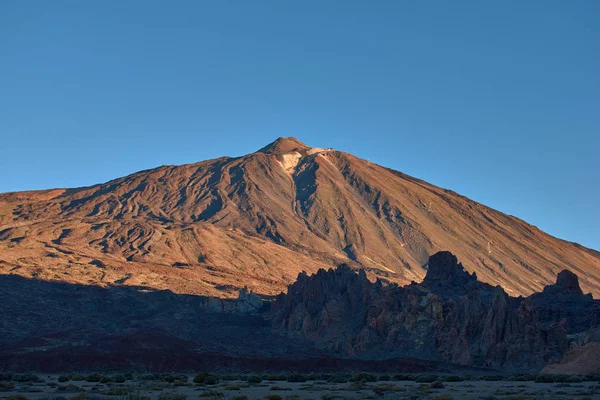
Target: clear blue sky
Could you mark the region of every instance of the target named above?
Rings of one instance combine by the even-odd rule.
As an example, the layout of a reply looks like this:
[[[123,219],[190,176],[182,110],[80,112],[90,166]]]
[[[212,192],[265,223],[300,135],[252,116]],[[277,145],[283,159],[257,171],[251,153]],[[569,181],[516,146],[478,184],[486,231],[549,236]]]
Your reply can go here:
[[[159,165],[188,163],[225,155],[237,156],[254,151],[280,136],[295,136],[310,146],[341,149],[453,190],[536,225],[553,234],[600,250],[600,1],[334,1],[60,1],[0,0],[0,192],[90,185]]]

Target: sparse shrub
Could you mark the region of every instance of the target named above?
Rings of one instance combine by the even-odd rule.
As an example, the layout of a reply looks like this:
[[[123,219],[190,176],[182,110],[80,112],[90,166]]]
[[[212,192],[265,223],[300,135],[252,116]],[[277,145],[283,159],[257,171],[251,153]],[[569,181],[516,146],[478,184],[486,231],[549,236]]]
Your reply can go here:
[[[1,381],[0,382],[0,391],[7,391],[11,390],[15,388],[15,384],[13,382]]]
[[[212,375],[210,375],[205,378],[203,383],[206,385],[216,385],[219,381],[219,380],[216,376]]]
[[[103,375],[97,374],[91,374],[87,376],[86,381],[89,382],[101,382],[104,377]]]
[[[110,388],[104,392],[105,395],[114,396],[125,396],[129,394],[130,392],[129,388],[123,387],[112,387],[114,388]]]
[[[37,375],[29,374],[16,374],[12,376],[12,380],[18,382],[36,382],[40,381],[40,379]]]
[[[499,381],[503,380],[503,376],[497,375],[487,375],[482,377],[482,380],[487,381]]]
[[[203,372],[198,374],[194,377],[193,382],[199,384],[204,383],[205,380],[209,375],[210,377],[210,373],[206,372]]]
[[[116,383],[122,383],[126,382],[127,378],[123,375],[115,375],[112,377],[112,381]]]
[[[71,380],[76,381],[85,381],[86,379],[87,378],[83,375],[79,374],[74,374],[72,375],[71,376]]]
[[[265,396],[265,399],[268,400],[282,400],[282,397],[280,395],[272,394],[274,395],[269,395]]]
[[[200,394],[199,397],[203,397],[217,399],[223,399],[225,398],[224,393],[219,391],[213,390],[209,390]]]
[[[445,386],[443,382],[441,381],[435,381],[430,384],[430,388],[435,389],[443,389]]]
[[[57,391],[64,392],[80,392],[84,390],[80,387],[71,383],[72,384],[64,385],[60,385],[57,387]]]
[[[63,375],[59,376],[57,380],[62,383],[66,382],[70,380],[70,377],[68,376]]]
[[[258,384],[262,382],[262,377],[261,377],[257,375],[252,375],[247,377],[247,382],[250,383],[254,384]]]
[[[22,395],[15,395],[13,396],[9,396],[5,399],[8,400],[29,400],[28,398]]]
[[[231,399],[233,400],[248,400],[248,397],[246,396],[236,396]]]
[[[409,375],[405,375],[399,374],[393,376],[393,380],[400,381],[409,381],[413,380],[413,377]]]
[[[390,376],[386,375],[381,375],[383,376],[379,376],[378,380],[381,381],[390,381]]]
[[[454,399],[451,395],[445,394],[443,395],[439,395],[432,398],[432,400],[454,400]]]
[[[13,374],[9,372],[0,372],[0,381],[10,381],[12,380]]]
[[[288,376],[287,381],[290,382],[306,382],[307,380],[306,376],[305,376],[301,374],[292,374]]]
[[[430,383],[434,382],[438,380],[438,378],[436,375],[426,374],[422,374],[424,375],[419,375],[415,380],[416,382],[421,383]]]
[[[446,376],[444,379],[445,382],[460,382],[464,381],[464,378],[461,377],[456,375],[448,375],[450,376]]]
[[[224,390],[233,391],[238,391],[242,388],[241,387],[240,385],[230,384],[232,385],[227,385],[223,388]]]
[[[576,375],[571,375],[566,378],[566,382],[571,383],[579,383],[584,381],[583,377]]]
[[[555,381],[555,380],[554,376],[550,375],[545,375],[541,374],[536,377],[535,382],[542,383],[554,383]]]
[[[83,393],[79,393],[70,397],[69,396],[69,400],[85,400],[89,397],[88,396],[87,394],[82,392]]]
[[[506,379],[509,381],[515,381],[519,382],[530,381],[535,381],[536,379],[536,375],[528,374],[519,374],[517,375],[511,376]]]
[[[126,379],[127,380],[133,380],[134,378],[133,374],[131,373],[125,373],[124,376]]]
[[[174,394],[161,393],[157,398],[157,400],[186,400],[187,398],[187,396],[185,395],[176,393]]]
[[[373,374],[365,373],[361,373],[351,377],[350,381],[353,382],[361,381],[370,382],[376,382],[378,377]]]
[[[347,383],[348,381],[348,375],[344,374],[338,374],[330,376],[327,380],[327,382],[332,383]]]

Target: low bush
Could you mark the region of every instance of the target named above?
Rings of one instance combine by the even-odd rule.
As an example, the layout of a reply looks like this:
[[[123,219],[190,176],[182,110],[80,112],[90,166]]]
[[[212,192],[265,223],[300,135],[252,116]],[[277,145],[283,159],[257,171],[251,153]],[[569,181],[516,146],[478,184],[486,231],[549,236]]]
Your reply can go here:
[[[451,375],[444,377],[444,381],[447,382],[460,382],[465,381],[463,380],[465,379],[460,376],[454,375]]]
[[[423,375],[419,375],[415,380],[416,382],[421,383],[430,383],[434,382],[438,380],[438,375],[424,374]]]
[[[236,396],[231,399],[233,400],[248,400],[248,397],[246,396]]]
[[[209,390],[200,394],[199,397],[203,397],[217,399],[224,399],[225,397],[224,393],[219,391],[213,390]]]
[[[441,381],[436,381],[430,384],[430,388],[435,389],[443,389],[445,386],[443,382]]]
[[[327,382],[332,383],[347,383],[349,379],[348,375],[344,374],[338,374],[330,376],[327,380]]]
[[[58,382],[64,383],[65,382],[69,381],[70,379],[70,377],[65,375],[62,375],[57,378]]]
[[[390,376],[386,375],[381,375],[383,376],[379,376],[378,380],[381,381],[389,381],[391,380]]]
[[[307,380],[306,376],[305,376],[301,374],[292,374],[288,376],[287,381],[290,382],[306,382]]]
[[[376,382],[377,380],[377,376],[373,374],[367,373],[359,373],[359,374],[352,376],[350,379],[351,382],[365,381],[366,382]]]
[[[542,383],[554,383],[555,381],[555,377],[551,375],[545,375],[541,374],[536,377],[535,382]]]
[[[405,375],[399,374],[400,375],[395,375],[393,376],[393,380],[398,381],[410,381],[414,379],[413,377],[409,375]]]
[[[503,376],[497,375],[486,375],[481,378],[481,380],[486,381],[501,381],[505,378]]]
[[[216,385],[219,381],[218,377],[214,376],[215,375],[210,375],[205,378],[203,383],[206,385]]]
[[[157,398],[157,400],[186,400],[187,398],[187,396],[185,395],[176,393],[174,394],[161,393]]]
[[[252,375],[247,377],[247,382],[250,383],[254,384],[258,384],[262,382],[262,377],[256,375]]]
[[[211,375],[207,372],[203,372],[198,374],[194,377],[193,382],[199,384],[204,383],[205,379]]]
[[[16,374],[12,376],[12,380],[18,382],[36,382],[40,381],[40,379],[37,375],[29,374]]]
[[[9,372],[0,372],[0,381],[10,381],[12,380],[13,374]]]
[[[7,391],[11,390],[15,388],[15,383],[6,381],[0,381],[0,391]]]
[[[268,400],[282,400],[282,397],[279,395],[273,394],[275,395],[269,395],[265,396],[265,399]]]
[[[103,375],[97,374],[91,374],[87,376],[85,380],[88,382],[101,382],[104,377]]]

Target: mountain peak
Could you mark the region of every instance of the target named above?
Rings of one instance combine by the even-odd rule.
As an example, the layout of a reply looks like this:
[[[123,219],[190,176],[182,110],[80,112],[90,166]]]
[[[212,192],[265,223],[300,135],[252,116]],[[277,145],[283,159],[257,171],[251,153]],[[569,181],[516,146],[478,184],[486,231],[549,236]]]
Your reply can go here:
[[[297,139],[293,137],[280,137],[274,141],[261,149],[257,151],[259,152],[269,154],[276,154],[289,153],[295,151],[302,152],[310,149],[310,147],[301,142]]]

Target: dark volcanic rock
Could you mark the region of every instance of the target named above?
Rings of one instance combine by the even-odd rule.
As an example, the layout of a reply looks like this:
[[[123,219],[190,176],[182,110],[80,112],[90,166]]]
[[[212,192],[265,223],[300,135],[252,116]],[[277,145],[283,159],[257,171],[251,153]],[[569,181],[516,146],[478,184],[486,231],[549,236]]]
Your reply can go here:
[[[370,282],[362,271],[357,274],[345,265],[335,270],[321,270],[312,277],[302,273],[286,294],[280,295],[272,308],[275,327],[290,334],[311,340],[319,347],[338,355],[365,358],[380,358],[406,356],[433,359],[466,365],[520,369],[541,369],[549,361],[560,360],[569,347],[569,336],[587,330],[600,323],[600,302],[580,293],[575,274],[562,271],[556,284],[526,299],[510,297],[502,288],[479,282],[474,274],[466,272],[455,256],[448,252],[440,252],[430,257],[427,275],[421,284],[414,283],[405,287]]]

